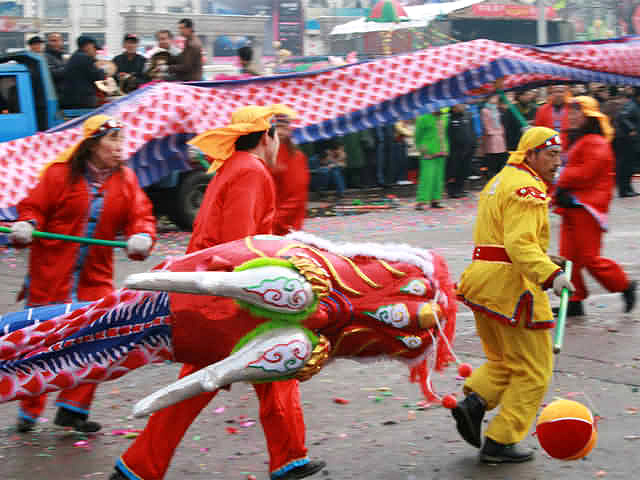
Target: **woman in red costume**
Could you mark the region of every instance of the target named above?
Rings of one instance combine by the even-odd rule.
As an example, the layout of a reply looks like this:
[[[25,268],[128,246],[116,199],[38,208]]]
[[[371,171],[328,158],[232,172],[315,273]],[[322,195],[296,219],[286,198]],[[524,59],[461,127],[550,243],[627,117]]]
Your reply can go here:
[[[121,124],[108,116],[95,115],[84,122],[84,139],[64,152],[52,163],[46,166],[38,183],[18,206],[19,220],[13,225],[10,240],[17,246],[30,245],[29,269],[20,297],[30,307],[71,302],[86,302],[100,299],[113,291],[113,248],[104,246],[89,246],[61,240],[33,238],[34,229],[60,234],[112,240],[122,231],[128,237],[127,253],[133,260],[144,260],[150,253],[155,237],[155,220],[150,202],[140,187],[134,172],[123,164]],[[101,428],[100,424],[87,420],[96,386],[89,384],[62,391],[58,397],[55,423],[83,432],[95,432]],[[24,432],[30,431],[45,408],[47,397],[42,395],[21,401],[17,431]]]
[[[625,313],[633,309],[636,299],[636,282],[629,279],[617,262],[601,256],[602,235],[607,229],[607,217],[615,183],[615,157],[610,144],[614,132],[607,117],[600,112],[597,101],[591,97],[579,96],[569,102],[569,124],[574,127],[569,136],[568,162],[561,172],[556,187],[555,201],[562,219],[560,246],[560,254],[573,262],[574,267],[571,281],[576,289],[570,300],[567,315],[572,316],[584,315],[583,301],[589,296],[581,273],[586,268],[609,292],[622,292]]]
[[[302,230],[306,214],[310,177],[308,167],[308,160],[304,153],[294,145],[291,138],[292,130],[289,116],[280,115],[275,118],[280,142],[280,146],[276,164],[273,170],[276,192],[276,215],[273,227],[273,233],[277,235],[285,235],[291,231]]]

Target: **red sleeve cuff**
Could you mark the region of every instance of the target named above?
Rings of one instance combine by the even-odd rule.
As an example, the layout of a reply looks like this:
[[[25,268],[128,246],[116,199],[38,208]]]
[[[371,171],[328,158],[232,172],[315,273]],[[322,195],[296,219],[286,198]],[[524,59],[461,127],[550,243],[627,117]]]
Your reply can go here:
[[[544,291],[545,290],[552,287],[553,283],[553,282],[558,275],[564,271],[560,267],[543,283],[542,287]]]

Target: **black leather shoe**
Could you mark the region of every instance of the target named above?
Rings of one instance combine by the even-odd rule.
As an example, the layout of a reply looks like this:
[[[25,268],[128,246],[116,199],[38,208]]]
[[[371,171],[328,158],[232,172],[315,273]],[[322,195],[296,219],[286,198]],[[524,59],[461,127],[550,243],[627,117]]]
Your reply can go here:
[[[109,480],[128,480],[127,477],[118,470],[116,469],[111,475],[109,478]]]
[[[36,423],[26,418],[19,418],[17,424],[16,429],[18,433],[27,433],[31,431],[35,428]]]
[[[314,474],[322,470],[326,466],[326,462],[319,460],[312,460],[305,464],[294,468],[283,475],[277,477],[277,480],[295,480],[305,478]]]
[[[620,195],[621,198],[626,198],[639,196],[640,194],[639,192],[632,191],[628,191]]]
[[[438,209],[444,208],[444,206],[438,202],[437,201],[433,201],[432,203],[431,201],[431,208]]]
[[[75,431],[83,433],[94,433],[100,430],[102,427],[99,423],[87,420],[88,415],[76,412],[63,407],[59,407],[54,422],[56,425],[64,427],[70,427]]]
[[[480,453],[480,461],[484,463],[490,463],[494,464],[499,463],[520,463],[533,460],[534,456],[534,451],[523,449],[516,444],[511,444],[507,445],[498,443],[487,437]]]
[[[486,402],[480,396],[475,393],[470,393],[465,399],[458,403],[456,407],[452,410],[452,415],[456,421],[456,426],[459,433],[466,442],[477,448],[481,448],[481,435],[482,423],[486,410]]]
[[[636,297],[637,281],[631,281],[629,287],[622,293],[625,304],[624,313],[628,313],[632,311],[635,305],[636,301]]]

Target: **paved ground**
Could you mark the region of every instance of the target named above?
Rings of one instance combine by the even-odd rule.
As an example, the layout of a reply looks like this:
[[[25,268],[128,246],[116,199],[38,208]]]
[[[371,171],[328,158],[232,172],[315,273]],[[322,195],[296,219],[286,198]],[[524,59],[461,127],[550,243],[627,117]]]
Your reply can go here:
[[[598,448],[585,460],[559,463],[540,452],[533,463],[503,467],[478,465],[475,450],[460,441],[447,411],[440,407],[421,408],[418,389],[406,381],[407,371],[403,365],[387,362],[366,365],[340,360],[301,386],[311,455],[328,460],[328,469],[316,477],[324,479],[418,480],[481,479],[534,479],[637,478],[640,467],[640,341],[640,313],[622,315],[620,295],[608,295],[597,285],[590,281],[592,295],[587,304],[588,316],[571,322],[568,327],[565,352],[561,353],[547,401],[557,397],[573,398],[590,406],[601,418]],[[51,421],[42,423],[33,434],[19,436],[14,431],[16,404],[0,405],[0,479],[58,480],[92,478],[106,480],[116,458],[131,441],[117,431],[141,429],[145,422],[130,417],[133,402],[175,378],[178,368],[173,364],[146,367],[99,389],[92,417],[105,425],[101,434],[87,438],[54,429]],[[261,428],[256,422],[257,402],[249,386],[238,384],[212,402],[189,431],[166,478],[171,479],[246,479],[250,475],[266,479],[267,459]],[[401,242],[438,249],[447,259],[456,278],[470,261],[475,203],[474,198],[449,202],[445,210],[419,213],[401,200],[400,208],[361,215],[314,218],[307,221],[306,230],[335,240]],[[611,220],[612,230],[606,238],[605,254],[619,261],[631,276],[640,279],[640,200],[627,199],[615,201]],[[20,309],[12,301],[24,275],[26,258],[24,252],[0,251],[0,274],[4,280],[0,298],[0,313]],[[117,270],[118,283],[129,273],[146,270],[167,255],[181,254],[189,237],[184,232],[164,232],[154,256],[143,264],[130,262],[118,253]],[[457,354],[477,367],[482,362],[480,343],[475,337],[471,313],[462,307],[458,318]],[[460,390],[453,367],[434,381],[438,391],[446,393]],[[341,406],[332,401],[338,396],[351,401]],[[528,437],[524,443],[537,448],[536,437]],[[558,218],[553,219],[554,241],[557,237]],[[53,420],[54,408],[48,408],[45,419]]]

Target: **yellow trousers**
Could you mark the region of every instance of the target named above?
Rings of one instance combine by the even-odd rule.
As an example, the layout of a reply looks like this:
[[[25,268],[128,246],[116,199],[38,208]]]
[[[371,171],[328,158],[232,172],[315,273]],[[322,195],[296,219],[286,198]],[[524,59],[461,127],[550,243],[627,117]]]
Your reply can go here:
[[[524,327],[524,319],[520,319],[517,326],[506,325],[482,313],[474,312],[477,332],[481,340],[488,361],[473,372],[464,385],[466,393],[470,390],[481,396],[487,403],[487,409],[491,410],[500,405],[500,412],[490,421],[485,435],[500,444],[511,444],[519,442],[524,439],[532,424],[550,383],[553,366],[551,333],[546,329],[528,329]]]

